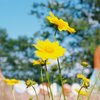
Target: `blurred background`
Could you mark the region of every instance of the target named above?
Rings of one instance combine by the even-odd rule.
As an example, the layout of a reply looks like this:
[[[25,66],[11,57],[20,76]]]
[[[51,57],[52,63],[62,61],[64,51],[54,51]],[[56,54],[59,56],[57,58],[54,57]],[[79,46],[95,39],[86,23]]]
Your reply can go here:
[[[88,62],[90,66],[89,68],[85,68],[85,74],[89,77],[90,77],[93,70],[93,58],[94,52],[96,48],[100,43],[100,0],[0,0],[0,67],[2,70],[5,77],[21,79],[25,80],[28,79],[33,79],[39,83],[41,81],[40,76],[40,66],[36,66],[31,63],[32,60],[37,58],[34,53],[35,48],[31,45],[37,41],[35,40],[39,39],[46,40],[44,39],[48,38],[53,41],[53,35],[56,30],[46,19],[46,16],[50,14],[48,13],[51,11],[57,16],[68,22],[70,26],[76,29],[76,33],[75,34],[71,34],[67,32],[57,32],[57,38],[59,41],[61,45],[67,49],[67,51],[65,55],[66,56],[61,59],[62,66],[62,70],[63,78],[67,79],[69,84],[73,84],[72,83],[77,81],[76,76],[77,73],[81,72],[82,68],[80,64],[83,60]],[[56,76],[58,75],[57,71],[56,66],[55,64],[52,64],[48,71],[52,82],[58,82],[59,84],[59,77],[57,80]]]

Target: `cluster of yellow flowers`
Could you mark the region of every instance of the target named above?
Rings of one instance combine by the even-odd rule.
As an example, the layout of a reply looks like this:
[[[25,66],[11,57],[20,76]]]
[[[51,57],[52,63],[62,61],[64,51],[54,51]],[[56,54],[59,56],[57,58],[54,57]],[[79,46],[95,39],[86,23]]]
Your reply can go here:
[[[49,88],[50,90],[50,95],[51,93],[52,100],[54,100],[53,97],[52,92],[50,87],[50,83],[49,76],[47,71],[47,67],[46,64],[50,64],[52,63],[48,62],[48,59],[53,59],[57,60],[58,64],[59,76],[60,76],[61,84],[63,88],[63,85],[64,82],[65,84],[66,80],[63,80],[61,73],[61,70],[59,60],[58,58],[62,56],[64,56],[64,55],[66,51],[66,49],[61,46],[60,45],[58,41],[57,40],[53,41],[53,42],[48,39],[45,40],[43,41],[44,40],[39,40],[38,39],[37,44],[33,44],[33,45],[36,49],[35,54],[39,59],[40,60],[33,60],[33,62],[32,63],[36,65],[46,66],[45,67],[45,75],[47,79]],[[50,16],[48,16],[46,17],[49,22],[57,26],[58,30],[61,31],[67,31],[71,33],[75,33],[76,31],[75,29],[69,26],[68,22],[65,22],[64,20],[57,17],[51,12],[50,11]],[[81,79],[82,85],[80,89],[75,91],[79,92],[78,93],[78,98],[80,94],[81,95],[87,96],[88,94],[86,90],[88,89],[90,83],[90,79],[86,78],[84,75],[83,71],[82,69],[82,74],[77,74],[77,78]],[[8,85],[12,86],[19,83],[20,81],[16,79],[10,79],[6,78],[2,80]],[[26,81],[26,83],[27,87],[28,87],[32,86],[35,92],[36,94],[36,91],[34,87],[33,86],[34,84],[35,86],[36,82],[32,80],[31,81],[30,79]],[[89,64],[85,61],[80,64],[84,67],[88,67]],[[64,100],[66,100],[65,97],[66,96],[64,96]],[[63,91],[63,89],[62,87],[62,93]],[[83,89],[84,87],[84,91]],[[62,94],[64,95],[64,93]],[[38,96],[37,99],[38,100]]]
[[[66,49],[61,46],[60,46],[59,42],[55,39],[55,40],[55,41],[52,42],[48,39],[44,40],[43,42],[43,40],[39,40],[38,39],[37,44],[33,44],[33,46],[36,48],[35,55],[40,59],[36,61],[36,59],[35,61],[34,59],[32,63],[37,65],[41,65],[45,66],[45,75],[49,85],[50,85],[49,76],[47,71],[47,67],[46,64],[49,64],[48,59],[53,59],[57,60],[58,64],[59,73],[62,87],[63,85],[63,81],[61,73],[61,70],[59,62],[59,57],[64,56],[64,55],[66,51]],[[70,27],[68,23],[63,20],[58,18],[51,12],[50,11],[50,16],[45,17],[49,20],[49,22],[57,26],[59,31],[67,31],[71,33],[72,33],[76,32],[74,28]],[[54,100],[53,97],[53,95],[50,87],[49,86],[51,96],[52,98],[52,100]],[[64,100],[65,100],[65,97],[63,92]],[[55,37],[55,35],[54,33],[54,39]],[[40,78],[43,79],[43,77]]]
[[[33,44],[33,45],[37,50],[35,52],[36,56],[37,56],[43,60],[39,61],[41,60],[35,61],[34,59],[33,64],[44,64],[44,61],[50,59],[56,59],[64,55],[65,51],[66,51],[65,48],[64,48],[61,46],[60,46],[58,41],[56,41],[52,42],[48,39],[44,41],[40,40],[37,41],[37,44]],[[68,23],[61,19],[59,19],[51,12],[50,11],[50,16],[47,16],[47,18],[50,22],[50,23],[54,24],[58,26],[58,30],[62,31],[65,30],[63,31],[67,30],[71,33],[77,32],[75,30],[75,29],[70,27]]]
[[[87,90],[90,84],[90,79],[86,78],[84,75],[83,71],[82,69],[82,74],[77,74],[77,78],[81,79],[82,81],[81,80],[82,84],[82,85],[80,89],[81,90],[76,90],[78,93],[78,99],[80,94],[81,95],[88,96],[88,94]],[[89,64],[86,62],[84,60],[81,64],[83,67],[84,70],[84,67],[88,67]],[[84,89],[84,90],[83,91],[83,89]]]
[[[33,62],[33,64],[45,66],[45,72],[46,78],[48,82],[49,86],[48,84],[50,91],[50,95],[51,93],[52,100],[54,100],[53,97],[53,96],[50,86],[49,76],[47,70],[47,66],[45,65],[50,64],[52,63],[48,62],[48,59],[56,59],[58,63],[59,74],[61,79],[61,83],[63,87],[63,82],[61,74],[61,70],[59,62],[59,59],[58,58],[62,56],[64,56],[64,54],[66,51],[66,49],[61,46],[60,46],[59,42],[55,40],[54,42],[53,40],[53,42],[48,39],[45,40],[43,41],[44,40],[39,40],[38,39],[37,44],[33,44],[33,45],[36,49],[35,53],[36,55],[39,59],[40,60],[33,60],[32,64]],[[74,28],[70,27],[69,24],[62,19],[57,18],[52,12],[50,12],[50,16],[47,16],[47,20],[51,23],[56,25],[57,26],[59,31],[67,31],[71,33],[72,33],[76,32]],[[14,85],[19,83],[20,81],[16,79],[12,79],[4,78],[3,81],[4,82],[8,85],[13,87]],[[33,86],[35,83],[36,85],[36,82],[29,79],[29,80],[26,81],[26,83],[27,87],[28,87],[32,86],[35,92],[36,93],[36,91],[34,87]],[[38,100],[38,98],[37,94],[36,94],[37,98],[37,100]],[[64,99],[65,100],[65,96]]]

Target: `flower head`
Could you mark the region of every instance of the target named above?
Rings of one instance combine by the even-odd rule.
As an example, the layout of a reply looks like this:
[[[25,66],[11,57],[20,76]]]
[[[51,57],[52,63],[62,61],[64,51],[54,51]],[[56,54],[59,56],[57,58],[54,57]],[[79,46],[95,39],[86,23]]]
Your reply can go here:
[[[58,18],[51,12],[50,11],[50,16],[47,16],[47,18],[50,22],[50,23],[54,24],[58,26],[58,30],[61,31],[66,31],[66,30],[70,32],[71,33],[75,33],[76,32],[74,28],[70,27],[68,23],[63,20]]]
[[[81,95],[87,96],[88,95],[86,91],[84,90],[80,90],[76,89],[76,92]]]
[[[29,79],[25,82],[27,87],[27,88],[31,86],[36,84],[36,82]]]
[[[3,81],[8,85],[12,86],[20,82],[19,80],[13,79],[9,79],[5,78]]]
[[[87,67],[88,67],[89,64],[87,62],[83,61],[81,64],[82,66]]]
[[[90,81],[91,80],[87,78],[83,75],[81,74],[79,74],[78,73],[77,78],[83,79],[82,80],[89,83]]]
[[[65,49],[58,44],[60,43],[56,42],[58,41],[52,42],[51,41],[47,39],[47,40],[44,41],[40,40],[37,41],[37,44],[34,44],[35,48],[37,49],[35,53],[36,53],[36,57],[37,56],[44,60],[51,59],[57,59],[59,57],[64,55],[65,51]]]
[[[45,65],[45,61],[41,59],[37,60],[33,60],[32,64],[33,62],[33,65]],[[47,61],[46,64],[51,64],[51,63]]]
[[[90,85],[90,83],[88,82],[83,82],[82,85],[86,88],[88,88]]]

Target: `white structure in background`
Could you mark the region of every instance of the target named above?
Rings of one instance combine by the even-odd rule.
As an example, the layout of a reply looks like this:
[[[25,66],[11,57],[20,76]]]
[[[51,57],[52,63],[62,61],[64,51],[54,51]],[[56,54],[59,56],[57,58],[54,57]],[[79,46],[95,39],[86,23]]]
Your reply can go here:
[[[51,85],[51,89],[54,96],[59,95],[61,92],[61,88],[58,84],[54,83],[52,84]]]
[[[36,95],[34,89],[32,88],[35,87],[33,88],[35,88],[37,95],[39,94],[39,85],[38,84],[34,84],[36,85],[32,85],[34,86],[32,87],[32,86],[28,88],[27,89],[28,94],[31,95]]]
[[[99,91],[100,87],[100,76],[97,82],[96,81],[96,77],[97,79],[99,72],[99,70],[95,69],[94,70],[90,79],[90,87],[92,87],[95,83],[95,81],[96,83],[96,85],[94,91]]]
[[[14,85],[14,90],[18,93],[22,93],[26,92],[26,89],[27,87],[24,81],[20,81],[20,83]]]
[[[71,87],[72,91],[72,94],[78,95],[79,94],[75,91],[78,90],[82,87],[77,83],[73,83]]]

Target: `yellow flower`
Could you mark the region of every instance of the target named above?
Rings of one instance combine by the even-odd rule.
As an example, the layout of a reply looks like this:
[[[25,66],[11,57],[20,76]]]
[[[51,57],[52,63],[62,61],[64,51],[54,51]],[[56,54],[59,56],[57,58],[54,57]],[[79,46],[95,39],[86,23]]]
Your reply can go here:
[[[79,75],[78,73],[77,78],[79,78],[86,82],[90,83],[90,79],[86,78],[84,75],[80,74]]]
[[[36,82],[29,79],[25,82],[27,87],[27,88],[32,86],[33,85],[37,84],[36,83]]]
[[[58,26],[58,30],[61,31],[66,31],[66,30],[70,32],[71,33],[75,33],[76,32],[75,29],[70,27],[68,23],[63,20],[58,18],[51,12],[50,11],[50,16],[47,16],[47,18],[50,22],[50,23],[54,24]]]
[[[88,95],[86,91],[85,90],[81,90],[81,91],[76,89],[76,92],[81,95],[87,96]]]
[[[20,82],[19,80],[13,79],[9,79],[5,78],[3,81],[8,85],[12,86]]]
[[[35,55],[41,58],[41,59],[46,60],[50,58],[51,59],[57,59],[59,57],[64,55],[65,51],[65,49],[58,44],[60,43],[56,42],[58,41],[52,42],[51,41],[47,39],[47,40],[44,41],[40,40],[37,41],[37,44],[34,44],[35,48],[37,49],[35,53],[37,54]]]
[[[87,67],[88,67],[89,64],[87,62],[83,61],[81,64],[82,66]]]
[[[33,65],[44,65],[45,63],[45,61],[44,61],[40,59],[38,60],[33,60],[32,64],[33,62]],[[46,62],[47,65],[48,64],[52,64],[50,62]]]

